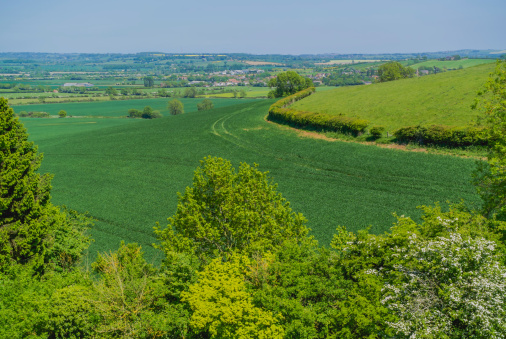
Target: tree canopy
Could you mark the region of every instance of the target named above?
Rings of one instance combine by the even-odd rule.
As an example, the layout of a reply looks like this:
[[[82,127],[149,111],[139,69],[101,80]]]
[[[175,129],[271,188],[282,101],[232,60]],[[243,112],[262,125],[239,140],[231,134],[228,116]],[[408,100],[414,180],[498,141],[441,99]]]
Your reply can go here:
[[[62,264],[60,260],[76,260],[87,241],[77,233],[73,232],[72,219],[77,219],[62,212],[50,202],[51,175],[37,173],[43,157],[33,143],[28,141],[28,135],[25,128],[15,116],[6,99],[0,97],[0,272],[6,269],[13,263],[25,264],[30,263],[41,270],[52,261],[57,264]],[[66,248],[67,253],[61,253],[57,247],[68,240],[68,236],[73,237],[82,244],[77,244],[77,253],[69,254],[73,250]],[[68,256],[63,258],[56,258],[57,252]]]
[[[197,107],[198,111],[205,110],[209,110],[214,108],[214,105],[212,101],[208,99],[204,99],[202,102],[197,104]]]
[[[170,218],[168,227],[164,229],[158,228],[156,232],[162,243],[162,248],[166,253],[179,252],[194,254],[205,260],[222,256],[235,251],[246,253],[271,250],[279,246],[286,240],[295,239],[299,241],[306,240],[309,230],[305,225],[306,220],[302,215],[293,212],[288,203],[276,189],[276,185],[271,182],[266,173],[259,171],[256,165],[252,167],[244,163],[236,171],[230,162],[220,158],[206,157],[195,172],[192,187],[187,187],[184,194],[180,195],[176,214]]]
[[[269,81],[267,85],[271,88],[274,88],[269,94],[270,97],[281,97],[290,95],[300,91],[306,88],[312,87],[313,83],[311,79],[303,77],[294,71],[288,71],[280,73],[274,78]]]
[[[483,110],[482,122],[486,125],[489,143],[488,159],[487,163],[480,163],[475,176],[475,184],[479,193],[483,200],[483,213],[490,217],[495,216],[502,220],[506,220],[506,60],[501,61],[498,59],[495,71],[490,76],[484,87],[484,89],[478,92],[478,96],[475,103],[473,104],[473,108]]]
[[[393,61],[382,65],[378,67],[379,81],[384,82],[396,80],[404,78],[412,78],[415,74],[415,70],[409,67],[405,67],[398,62]]]
[[[184,112],[184,107],[183,103],[180,100],[174,99],[168,102],[168,108],[171,115],[176,115],[185,113]]]

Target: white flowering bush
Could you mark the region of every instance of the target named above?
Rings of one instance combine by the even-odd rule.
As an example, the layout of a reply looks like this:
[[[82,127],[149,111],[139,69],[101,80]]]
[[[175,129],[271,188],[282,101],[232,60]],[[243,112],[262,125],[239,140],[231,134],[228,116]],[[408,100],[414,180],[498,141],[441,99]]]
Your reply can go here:
[[[455,231],[447,236],[426,240],[411,237],[408,251],[404,256],[405,264],[395,266],[401,274],[399,282],[385,283],[383,304],[396,314],[398,321],[387,324],[399,334],[412,338],[506,338],[506,268],[500,264],[496,255],[496,243],[483,238],[467,239]],[[442,220],[447,224],[454,223],[454,220]]]

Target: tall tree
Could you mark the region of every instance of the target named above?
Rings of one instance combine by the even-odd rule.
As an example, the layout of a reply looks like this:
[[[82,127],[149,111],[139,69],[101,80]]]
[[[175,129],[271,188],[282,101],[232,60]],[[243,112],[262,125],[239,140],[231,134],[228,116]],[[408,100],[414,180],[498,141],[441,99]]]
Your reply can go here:
[[[152,76],[147,76],[143,78],[144,82],[144,87],[145,87],[149,88],[154,87],[154,80]]]
[[[398,62],[392,61],[394,62],[389,62],[378,67],[378,71],[380,82],[384,82],[396,80],[404,78],[410,78],[414,76],[415,70],[409,67],[405,67]]]
[[[473,105],[474,109],[481,109],[484,113],[483,119],[487,127],[488,138],[490,146],[489,150],[487,163],[480,163],[477,171],[475,175],[475,184],[479,193],[483,200],[483,214],[488,217],[495,216],[502,220],[506,220],[506,61],[499,61],[498,59],[495,72],[491,74],[483,90],[478,93],[478,97]]]
[[[171,115],[176,115],[183,114],[184,112],[184,106],[182,102],[176,99],[174,99],[168,102],[168,108]]]
[[[201,161],[201,166],[194,172],[193,187],[187,187],[184,195],[180,195],[176,214],[169,221],[168,227],[164,229],[158,228],[156,232],[162,242],[161,247],[169,257],[175,252],[194,254],[204,260],[227,255],[235,251],[241,251],[246,254],[258,251],[266,251],[279,247],[285,240],[306,241],[309,230],[305,225],[306,219],[300,214],[294,213],[285,199],[276,190],[276,185],[271,182],[266,173],[261,172],[255,167],[242,163],[237,173],[229,161],[220,158],[208,157]]]
[[[302,90],[313,86],[313,83],[311,79],[303,77],[294,71],[286,71],[278,74],[276,78],[271,79],[268,83],[268,87],[274,88],[269,94],[270,97],[281,97],[290,95]]]
[[[37,173],[42,160],[42,156],[33,142],[29,142],[26,130],[15,116],[6,99],[0,97],[0,270],[7,268],[12,262],[25,263],[34,260],[38,262],[38,267],[42,265],[48,249],[49,234],[57,228],[63,221],[62,216],[58,209],[50,203],[51,175]]]

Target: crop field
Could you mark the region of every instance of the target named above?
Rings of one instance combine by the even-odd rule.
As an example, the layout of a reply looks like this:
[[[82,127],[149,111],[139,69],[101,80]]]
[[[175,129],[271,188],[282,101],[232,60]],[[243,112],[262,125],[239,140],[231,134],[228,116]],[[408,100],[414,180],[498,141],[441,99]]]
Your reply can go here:
[[[423,66],[428,67],[437,67],[441,69],[445,68],[450,69],[458,69],[461,65],[463,69],[466,68],[484,64],[496,63],[494,59],[462,59],[460,60],[452,60],[446,61],[430,60],[423,62],[410,65],[409,66],[415,69]],[[404,61],[403,64],[407,64]]]
[[[74,118],[70,119],[22,119],[32,139],[45,155],[40,172],[54,173],[52,196],[55,204],[64,204],[81,212],[87,211],[97,220],[92,232],[95,241],[90,250],[90,260],[94,259],[97,251],[116,250],[121,240],[140,243],[151,261],[159,262],[161,255],[150,246],[156,241],[152,231],[156,222],[166,226],[166,218],[172,216],[177,206],[177,192],[183,192],[186,186],[191,185],[193,173],[202,158],[209,155],[222,157],[230,160],[236,167],[240,162],[257,163],[261,171],[268,171],[281,192],[295,211],[303,213],[313,234],[323,245],[328,246],[337,226],[344,225],[354,231],[371,225],[374,233],[386,232],[394,221],[393,213],[419,218],[418,205],[449,201],[458,202],[461,198],[470,203],[477,203],[478,197],[470,183],[471,173],[475,166],[473,160],[431,154],[413,153],[342,142],[334,142],[302,137],[294,130],[264,121],[272,100],[258,100],[252,102],[205,111],[151,120]]]
[[[145,99],[119,100],[98,102],[72,103],[46,104],[38,104],[13,106],[16,113],[23,111],[42,111],[47,112],[51,115],[58,115],[59,110],[65,110],[69,116],[90,116],[113,117],[124,117],[128,115],[128,109],[135,109],[141,110],[146,106],[151,106],[154,110],[158,110],[165,116],[170,114],[167,107],[167,103],[173,98],[164,98],[162,99]],[[250,102],[256,99],[211,99],[215,108],[224,107],[230,105],[234,105],[238,103]],[[183,98],[179,100],[183,103],[185,112],[197,111],[197,106],[203,99],[194,98],[188,99]]]
[[[357,63],[374,63],[382,61],[380,60],[330,60],[330,61],[322,63],[315,63],[315,65],[323,66],[326,65],[349,65]]]
[[[494,68],[494,64],[487,64],[470,68],[409,79],[400,80],[364,86],[341,87],[330,91],[318,92],[296,103],[290,107],[299,110],[363,118],[370,121],[370,126],[377,125],[382,125],[386,127],[386,131],[392,132],[401,127],[412,125],[425,125],[438,124],[452,126],[464,126],[474,121],[478,113],[470,108],[474,100],[477,92],[485,83],[489,74]]]

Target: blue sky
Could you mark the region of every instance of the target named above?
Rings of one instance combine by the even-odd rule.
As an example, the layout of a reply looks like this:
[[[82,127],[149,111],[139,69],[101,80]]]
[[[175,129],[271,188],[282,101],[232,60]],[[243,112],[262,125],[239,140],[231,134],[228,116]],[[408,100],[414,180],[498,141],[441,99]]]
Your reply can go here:
[[[2,28],[0,32],[0,52],[130,53],[152,51],[172,53],[189,52],[274,54],[369,53],[431,52],[464,49],[506,49],[506,0],[432,0],[416,1],[404,0],[324,1],[274,0],[235,1],[227,0],[205,1],[106,0],[66,1],[2,0]]]

